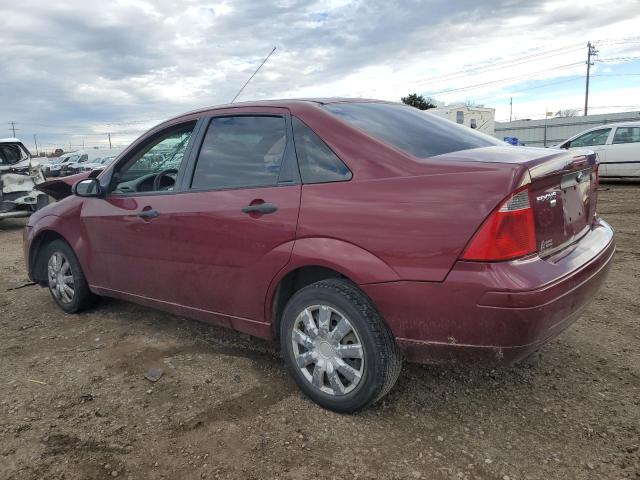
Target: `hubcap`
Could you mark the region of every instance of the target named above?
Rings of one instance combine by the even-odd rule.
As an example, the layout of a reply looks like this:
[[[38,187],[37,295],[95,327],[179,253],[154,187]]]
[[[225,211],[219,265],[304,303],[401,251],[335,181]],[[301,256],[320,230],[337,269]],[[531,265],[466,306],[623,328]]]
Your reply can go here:
[[[48,277],[49,287],[54,296],[60,301],[64,303],[71,303],[74,297],[75,291],[73,274],[70,263],[64,254],[60,252],[54,252],[51,256],[48,262]]]
[[[364,358],[362,345],[357,333],[348,318],[336,310],[326,305],[316,305],[305,308],[297,317],[292,332],[292,343],[296,364],[306,379],[315,387],[325,393],[332,395],[344,395],[354,390],[361,380],[364,370]]]

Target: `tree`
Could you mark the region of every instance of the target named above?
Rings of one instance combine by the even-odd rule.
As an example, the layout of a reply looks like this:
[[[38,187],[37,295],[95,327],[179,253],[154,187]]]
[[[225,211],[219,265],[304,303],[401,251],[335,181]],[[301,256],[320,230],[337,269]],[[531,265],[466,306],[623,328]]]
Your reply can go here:
[[[423,95],[419,95],[416,93],[412,93],[405,97],[401,97],[401,101],[406,104],[412,106],[421,110],[425,110],[433,108],[437,108],[436,107],[434,100],[428,97],[426,99]]]
[[[578,115],[579,111],[580,110],[574,109],[567,109],[563,110],[560,110],[557,114],[556,116],[561,117],[574,117]]]

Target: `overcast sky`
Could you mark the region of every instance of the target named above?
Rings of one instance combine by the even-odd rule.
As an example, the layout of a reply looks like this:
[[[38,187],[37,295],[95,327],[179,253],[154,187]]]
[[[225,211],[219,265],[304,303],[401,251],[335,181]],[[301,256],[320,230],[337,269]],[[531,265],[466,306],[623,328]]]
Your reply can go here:
[[[513,96],[515,118],[541,118],[546,110],[581,108],[584,101],[584,79],[587,41],[597,42],[600,61],[592,69],[591,113],[640,109],[640,10],[637,0],[595,1],[552,1],[480,0],[408,1],[372,0],[351,2],[342,0],[261,2],[254,0],[211,2],[170,0],[21,2],[0,0],[0,121],[6,130],[9,121],[17,121],[18,134],[32,149],[34,132],[46,148],[106,144],[106,132],[112,132],[115,144],[125,144],[155,123],[193,108],[229,102],[274,45],[278,50],[237,100],[310,96],[350,96],[396,100],[413,91],[447,102],[471,101],[495,108],[498,121],[509,117],[509,99]]]

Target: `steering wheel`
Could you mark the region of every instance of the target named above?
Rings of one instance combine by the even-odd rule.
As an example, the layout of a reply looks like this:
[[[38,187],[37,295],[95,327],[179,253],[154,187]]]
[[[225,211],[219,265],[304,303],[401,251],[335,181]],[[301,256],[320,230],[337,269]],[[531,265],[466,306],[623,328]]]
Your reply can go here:
[[[179,171],[175,168],[170,168],[162,171],[157,174],[154,179],[153,186],[153,191],[159,191],[160,187],[161,178],[169,174],[174,173],[174,174],[178,172]]]

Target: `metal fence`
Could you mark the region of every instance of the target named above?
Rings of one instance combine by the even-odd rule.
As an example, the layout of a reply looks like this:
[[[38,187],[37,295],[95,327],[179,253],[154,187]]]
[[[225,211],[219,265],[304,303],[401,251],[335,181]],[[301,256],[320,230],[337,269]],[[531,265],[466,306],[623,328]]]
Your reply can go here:
[[[541,120],[518,120],[510,122],[495,122],[495,136],[500,139],[507,137],[516,137],[521,142],[528,146],[554,146],[574,135],[596,126],[611,123],[634,121],[640,121],[640,111],[625,112],[583,116],[552,118]]]

